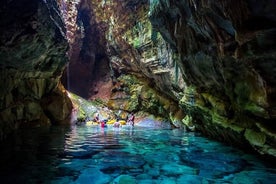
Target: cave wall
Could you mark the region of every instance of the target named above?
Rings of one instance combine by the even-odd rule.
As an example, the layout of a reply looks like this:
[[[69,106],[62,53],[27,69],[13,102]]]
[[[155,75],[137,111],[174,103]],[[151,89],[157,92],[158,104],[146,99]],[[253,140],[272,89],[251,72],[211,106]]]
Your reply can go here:
[[[263,154],[275,156],[275,132],[276,128],[274,124],[275,120],[275,44],[275,28],[276,22],[274,2],[270,0],[264,1],[237,1],[229,0],[221,2],[209,1],[184,1],[172,2],[160,0],[161,1],[151,1],[149,16],[152,24],[173,47],[175,47],[180,57],[178,64],[182,68],[184,81],[189,85],[186,89],[194,88],[193,93],[185,92],[180,104],[185,109],[192,114],[196,128],[208,135],[229,143],[243,146],[249,143],[254,149]],[[192,104],[190,97],[194,98]]]
[[[275,76],[274,72],[275,67],[274,63],[275,43],[271,41],[275,39],[275,15],[273,15],[273,9],[269,5],[273,1],[268,1],[264,3],[249,2],[245,1],[240,2],[228,1],[217,3],[210,1],[204,3],[199,1],[192,2],[184,1],[167,4],[167,1],[152,1],[150,13],[150,19],[154,27],[159,30],[163,37],[167,40],[175,47],[181,58],[179,65],[183,68],[185,81],[190,85],[195,85],[199,92],[206,91],[219,97],[220,95],[226,97],[225,101],[229,101],[237,108],[246,110],[250,113],[263,118],[275,118],[275,101],[273,98],[275,90],[274,88]]]
[[[157,31],[154,31],[147,16],[149,10],[148,1],[145,0],[141,1],[134,0],[121,2],[113,1],[91,1],[93,9],[95,21],[99,23],[98,29],[105,36],[106,44],[106,53],[110,61],[111,74],[113,85],[110,97],[108,104],[110,108],[117,110],[121,110],[129,112],[131,111],[161,112],[157,114],[170,119],[170,114],[177,115],[178,118],[172,118],[176,126],[181,126],[181,121],[183,114],[177,106],[179,94],[184,89],[185,83],[180,75],[180,68],[176,66],[175,60],[179,57],[173,53],[170,46]],[[138,78],[141,82],[130,82],[124,78],[133,78],[131,75]],[[141,87],[144,94],[139,94]],[[170,103],[164,102],[165,97]],[[135,83],[135,87],[131,86]]]
[[[182,119],[182,125],[191,126],[209,136],[230,144],[254,149],[260,153],[272,156],[276,155],[275,114],[275,7],[272,0],[258,1],[245,0],[241,1],[229,0],[217,2],[211,0],[205,1],[189,1],[185,0],[175,1],[160,0],[144,1],[131,0],[122,2],[92,0],[96,21],[106,25],[100,29],[105,35],[107,42],[107,51],[115,77],[124,74],[134,75],[141,80],[145,80],[150,87],[160,92],[168,99],[173,102],[177,102],[177,108],[181,109],[186,113],[186,117]],[[114,97],[121,90],[115,90]]]
[[[63,122],[70,115],[72,106],[71,102],[67,96],[66,92],[60,82],[60,78],[67,61],[66,53],[68,49],[68,44],[65,35],[64,25],[62,21],[56,1],[52,0],[45,1],[43,0],[22,0],[20,1],[1,1],[0,12],[0,82],[1,86],[0,93],[0,139],[2,139],[8,134],[19,127],[24,126],[37,126]]]
[[[66,68],[62,77],[62,82],[68,90],[86,99],[105,98],[109,98],[109,93],[103,96],[99,94],[99,91],[110,91],[111,82],[109,60],[106,54],[106,44],[104,28],[104,24],[96,20],[94,5],[92,1],[88,0],[83,0],[79,1],[68,1],[63,3],[62,13],[66,24],[67,32],[67,38],[68,38],[70,47],[69,52],[69,63]]]

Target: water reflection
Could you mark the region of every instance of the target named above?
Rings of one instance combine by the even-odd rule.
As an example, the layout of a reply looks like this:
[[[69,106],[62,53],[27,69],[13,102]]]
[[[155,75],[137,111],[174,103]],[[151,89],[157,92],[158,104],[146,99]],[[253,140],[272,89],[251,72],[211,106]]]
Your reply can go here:
[[[108,183],[114,183],[120,180],[132,181],[138,183],[273,183],[276,179],[276,173],[275,168],[266,165],[251,155],[248,155],[240,151],[202,137],[198,134],[192,133],[187,133],[177,129],[173,130],[167,129],[156,129],[149,127],[124,127],[119,129],[111,127],[103,128],[92,126],[74,126],[70,127],[51,127],[48,129],[42,129],[26,130],[21,132],[12,139],[6,142],[1,145],[1,182],[8,183]]]
[[[36,183],[46,181],[50,178],[54,176],[53,172],[57,163],[56,159],[59,153],[63,151],[64,147],[64,136],[66,132],[70,130],[70,127],[66,127],[43,127],[30,129],[23,129],[16,132],[6,140],[0,144],[0,173],[1,183]],[[48,173],[46,175],[43,173]]]

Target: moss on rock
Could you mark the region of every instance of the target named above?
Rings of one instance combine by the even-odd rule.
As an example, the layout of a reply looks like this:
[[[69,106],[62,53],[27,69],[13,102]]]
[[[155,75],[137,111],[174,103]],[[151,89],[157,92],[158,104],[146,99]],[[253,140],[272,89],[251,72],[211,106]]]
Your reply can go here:
[[[246,129],[245,133],[245,137],[249,142],[250,144],[254,146],[258,146],[262,147],[265,143],[266,141],[266,137],[264,133],[257,132],[251,129]]]

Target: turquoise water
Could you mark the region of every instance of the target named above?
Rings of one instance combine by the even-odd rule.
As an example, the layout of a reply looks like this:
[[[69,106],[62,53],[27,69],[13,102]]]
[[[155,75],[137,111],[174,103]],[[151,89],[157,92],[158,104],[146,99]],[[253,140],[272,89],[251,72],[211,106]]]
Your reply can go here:
[[[276,168],[257,159],[255,156],[246,154],[238,150],[213,141],[203,137],[196,133],[189,133],[176,129],[175,130],[145,127],[126,127],[119,129],[115,129],[111,127],[104,128],[89,126],[72,126],[70,127],[51,127],[47,129],[39,129],[25,130],[20,132],[10,140],[1,144],[0,183],[83,183],[100,184],[104,183],[173,184],[202,184],[230,183],[243,184],[266,184],[275,183],[276,179]]]

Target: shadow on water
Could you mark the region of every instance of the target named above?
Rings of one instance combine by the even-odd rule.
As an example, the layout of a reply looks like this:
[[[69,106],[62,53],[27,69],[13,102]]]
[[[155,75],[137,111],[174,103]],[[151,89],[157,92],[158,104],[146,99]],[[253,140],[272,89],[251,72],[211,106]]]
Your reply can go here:
[[[33,183],[43,181],[44,179],[45,173],[52,173],[56,164],[56,158],[59,153],[63,151],[64,147],[64,137],[67,132],[70,131],[70,127],[62,126],[50,126],[52,127],[26,128],[18,130],[6,140],[0,143],[0,172],[1,182],[8,183],[20,183],[29,182]]]

